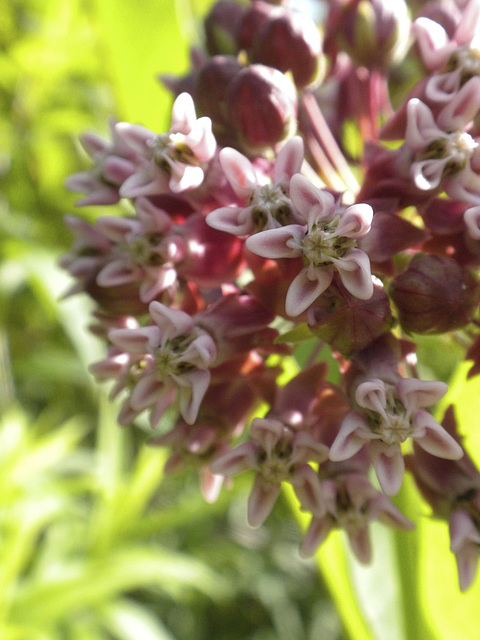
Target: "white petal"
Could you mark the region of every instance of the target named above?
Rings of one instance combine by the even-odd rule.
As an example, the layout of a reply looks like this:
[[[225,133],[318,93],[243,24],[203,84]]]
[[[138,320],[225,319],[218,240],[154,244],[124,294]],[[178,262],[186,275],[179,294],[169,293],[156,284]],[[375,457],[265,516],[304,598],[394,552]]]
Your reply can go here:
[[[306,229],[301,225],[286,225],[288,226],[272,229],[264,230],[249,237],[246,242],[247,249],[259,256],[272,259],[300,257],[304,252],[301,247],[293,248],[288,244],[299,244],[301,240],[305,237]]]
[[[327,268],[317,269],[315,272],[316,279],[311,281],[308,277],[308,270],[305,266],[293,280],[288,289],[285,304],[285,309],[288,316],[295,317],[301,314],[329,287],[333,278],[333,272]]]
[[[251,196],[254,189],[258,183],[254,167],[248,159],[235,149],[227,147],[221,150],[219,154],[219,161],[227,179],[237,196],[246,200]]]

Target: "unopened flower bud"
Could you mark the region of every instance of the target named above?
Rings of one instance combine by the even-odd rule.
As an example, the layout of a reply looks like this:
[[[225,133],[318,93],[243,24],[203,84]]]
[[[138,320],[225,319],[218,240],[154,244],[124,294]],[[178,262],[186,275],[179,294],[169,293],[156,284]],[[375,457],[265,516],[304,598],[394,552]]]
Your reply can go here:
[[[258,151],[266,148],[270,148],[295,133],[297,122],[297,99],[295,87],[289,78],[284,74],[276,69],[255,63],[241,70],[229,84],[227,94],[227,113],[230,124],[236,132],[239,139],[248,150]]]
[[[227,89],[229,82],[243,69],[235,56],[223,56],[217,55],[206,62],[199,71],[196,77],[195,82],[194,96],[196,109],[200,115],[207,116],[211,118],[215,126],[226,126],[225,113],[226,109],[225,104]]]
[[[272,17],[278,14],[278,8],[269,3],[262,0],[254,0],[247,9],[239,23],[236,36],[239,49],[249,51],[258,32],[265,23]]]
[[[473,273],[447,256],[419,255],[412,260],[407,270],[394,279],[390,292],[392,299],[396,306],[400,323],[405,330],[416,333],[427,334],[437,334],[463,327],[471,321],[479,300],[479,284]]]
[[[410,22],[406,3],[402,0],[349,0],[341,12],[341,17],[337,25],[340,46],[347,52],[358,66],[364,66],[370,69],[385,69],[399,60],[406,50],[410,29]]]
[[[236,40],[236,34],[237,26],[245,12],[244,7],[238,2],[231,0],[219,0],[219,2],[215,3],[204,21],[205,38],[205,42],[208,53],[213,56],[221,54],[236,54],[239,49]]]
[[[291,71],[296,87],[301,88],[311,84],[320,78],[322,67],[322,44],[319,30],[311,18],[306,14],[284,10],[275,14],[262,25],[253,41],[249,55],[253,62],[261,63],[276,68],[283,72]]]

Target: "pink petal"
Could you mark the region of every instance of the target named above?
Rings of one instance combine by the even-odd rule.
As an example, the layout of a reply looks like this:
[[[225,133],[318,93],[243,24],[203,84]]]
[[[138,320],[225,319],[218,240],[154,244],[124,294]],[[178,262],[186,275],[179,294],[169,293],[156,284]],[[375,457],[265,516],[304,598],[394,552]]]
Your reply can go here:
[[[97,228],[111,241],[117,243],[121,243],[125,242],[126,236],[131,233],[135,233],[141,231],[141,226],[138,221],[132,218],[123,218],[115,216],[101,216],[96,221]]]
[[[143,126],[126,122],[120,122],[115,125],[115,134],[118,135],[119,139],[135,151],[145,157],[149,158],[151,154],[150,142],[156,138],[156,134]]]
[[[374,378],[360,384],[356,389],[355,396],[356,401],[361,407],[378,413],[385,416],[386,400],[386,393],[385,384],[382,380]]]
[[[241,236],[253,233],[255,228],[251,213],[251,207],[247,208],[235,207],[222,207],[211,212],[207,215],[206,220],[207,224],[213,228],[235,235]]]
[[[338,271],[342,283],[351,294],[358,299],[367,300],[372,297],[374,290],[371,273],[370,265],[370,261],[366,253],[359,249],[352,249],[342,258],[331,260]]]
[[[437,124],[446,131],[462,130],[478,113],[480,106],[480,77],[473,77],[468,80],[442,110],[437,117]]]
[[[262,524],[271,512],[280,491],[281,483],[273,483],[265,481],[261,475],[257,473],[254,483],[248,502],[247,519],[250,526],[256,528]]]
[[[189,334],[193,328],[193,322],[191,316],[185,312],[167,307],[167,306],[157,301],[152,301],[149,306],[149,312],[151,317],[161,330],[164,337],[169,338]]]
[[[339,431],[335,439],[330,448],[329,455],[329,459],[335,462],[349,459],[356,454],[371,437],[371,432],[363,416],[359,413],[354,411],[347,414],[342,423]]]
[[[332,281],[333,277],[333,272],[327,268],[316,269],[315,272],[316,279],[312,281],[308,276],[308,268],[304,267],[294,279],[290,285],[286,296],[285,309],[288,316],[295,317],[302,313],[328,288]]]
[[[290,197],[295,207],[305,220],[309,220],[309,214],[314,207],[317,215],[323,219],[329,217],[334,209],[335,201],[333,196],[329,192],[318,189],[305,177],[297,172],[292,178],[290,182]]]
[[[301,225],[286,225],[288,226],[261,231],[249,237],[246,241],[246,246],[248,250],[262,257],[275,259],[282,258],[290,258],[302,256],[303,252],[300,246],[298,248],[289,246],[291,241],[296,245],[302,241],[306,233],[305,227]]]
[[[412,26],[412,30],[416,38],[424,64],[431,70],[436,70],[442,67],[445,63],[455,45],[450,45],[446,31],[440,24],[426,17],[421,17],[416,19]]]
[[[250,428],[250,434],[253,439],[260,444],[264,451],[270,456],[274,448],[284,436],[286,429],[284,424],[278,420],[268,418],[264,419],[260,418],[256,418],[252,420]]]
[[[284,145],[278,154],[274,165],[273,182],[281,187],[288,192],[290,181],[293,175],[300,172],[304,157],[304,145],[301,136],[293,136]]]
[[[228,476],[236,475],[249,469],[258,469],[258,445],[252,441],[248,441],[243,443],[214,460],[210,465],[210,469],[213,473]]]
[[[457,441],[426,411],[420,410],[415,413],[413,421],[414,427],[414,431],[413,436],[418,444],[426,451],[432,455],[442,458],[452,460],[457,460],[463,457],[464,451]]]
[[[193,424],[196,420],[201,403],[210,384],[211,375],[209,370],[195,370],[180,376],[173,377],[177,383],[182,385],[178,387],[179,410],[182,416],[188,424]]]
[[[153,407],[150,413],[150,425],[152,429],[156,429],[160,420],[164,414],[167,409],[172,405],[175,399],[176,392],[174,388],[165,387],[164,391],[161,396],[157,398]]]
[[[358,529],[347,529],[347,533],[352,550],[358,560],[363,564],[369,564],[372,558],[372,554],[370,538],[368,524]]]
[[[171,168],[172,168],[171,175],[168,185],[170,190],[174,193],[178,193],[196,188],[203,182],[204,176],[204,172],[202,167],[185,165],[181,163],[173,162]]]
[[[296,468],[291,477],[291,482],[302,509],[317,517],[323,517],[326,512],[326,506],[318,474],[309,464],[302,464]]]
[[[141,411],[148,407],[152,407],[161,396],[163,396],[166,391],[164,382],[158,380],[155,373],[151,373],[142,377],[136,384],[131,393],[130,400],[130,404],[133,409],[137,411]]]
[[[449,160],[448,156],[443,158],[427,160],[415,162],[411,165],[411,169],[412,177],[417,188],[424,191],[428,191],[437,188],[440,184],[442,180],[444,171]]]
[[[214,503],[218,497],[224,480],[223,476],[213,474],[207,469],[203,467],[200,471],[200,486],[202,495],[206,502],[210,504]]]
[[[475,240],[480,240],[480,206],[475,206],[468,209],[464,212],[464,221],[467,228],[467,231],[471,237]]]
[[[341,217],[335,233],[336,236],[342,236],[350,238],[360,238],[365,236],[370,230],[373,218],[373,210],[371,205],[359,203],[351,206],[347,208]]]
[[[434,140],[445,137],[445,133],[436,125],[435,120],[431,111],[427,106],[417,98],[409,99],[407,107],[407,125],[405,138],[407,146],[414,151],[420,151],[425,148],[428,144]]]
[[[373,460],[373,464],[378,480],[383,492],[388,496],[393,496],[398,493],[402,485],[405,469],[405,463],[399,446],[393,445],[387,448],[381,442],[371,442],[370,450]]]
[[[108,333],[109,340],[115,345],[127,352],[132,353],[144,354],[148,352],[152,346],[158,346],[160,343],[161,335],[158,327],[150,326],[134,329],[111,329]]]
[[[183,92],[175,99],[172,109],[172,117],[170,130],[173,132],[178,132],[184,134],[188,134],[196,120],[196,114],[193,100],[190,94]]]
[[[212,120],[208,117],[201,117],[193,123],[191,130],[185,138],[185,143],[192,151],[197,159],[201,162],[205,163],[212,159],[216,150],[216,140],[212,131]]]
[[[413,378],[403,378],[396,383],[395,388],[398,395],[407,410],[412,411],[421,408],[430,407],[440,400],[448,392],[448,385],[440,381],[426,381]]]
[[[330,532],[334,527],[334,521],[329,515],[322,518],[313,517],[309,527],[301,544],[300,551],[301,556],[305,558],[312,556],[320,545],[324,542]]]
[[[219,161],[227,179],[236,195],[243,200],[248,200],[258,183],[254,167],[248,159],[235,149],[227,147],[221,150],[219,154]]]
[[[105,265],[98,273],[96,279],[97,284],[102,287],[113,287],[139,281],[143,276],[143,270],[138,266],[134,264],[127,258],[125,259],[121,259],[113,260]]]
[[[177,274],[176,269],[169,267],[162,267],[153,269],[147,268],[144,278],[139,290],[139,296],[141,301],[145,303],[151,302],[158,294],[174,285],[177,280]]]

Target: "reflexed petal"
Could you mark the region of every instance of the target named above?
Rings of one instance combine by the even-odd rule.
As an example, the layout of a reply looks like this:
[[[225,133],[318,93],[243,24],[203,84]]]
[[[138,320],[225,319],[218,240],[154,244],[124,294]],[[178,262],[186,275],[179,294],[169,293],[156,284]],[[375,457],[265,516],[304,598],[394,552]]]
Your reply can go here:
[[[200,334],[186,349],[182,357],[182,360],[190,363],[201,369],[205,369],[211,365],[215,358],[217,353],[217,349],[215,343],[209,334]]]
[[[168,184],[170,189],[174,193],[178,193],[196,188],[203,182],[204,176],[204,172],[202,167],[185,165],[181,163],[173,162],[172,167],[171,176]]]
[[[303,253],[301,247],[293,248],[287,244],[292,239],[296,245],[305,237],[306,229],[301,225],[286,225],[288,226],[261,231],[249,237],[246,241],[246,245],[247,249],[259,256],[272,259],[300,257]]]
[[[407,123],[405,139],[408,147],[414,151],[420,151],[425,148],[428,144],[434,140],[445,137],[445,132],[438,127],[431,111],[426,105],[417,98],[409,99],[407,107]]]
[[[376,412],[384,416],[385,416],[386,401],[386,391],[384,381],[375,378],[362,383],[357,388],[355,394],[356,402],[362,407]]]
[[[160,420],[164,414],[167,409],[172,405],[175,399],[176,394],[176,390],[173,388],[168,388],[166,387],[163,394],[157,399],[150,413],[150,424],[152,429],[156,429]]]
[[[151,317],[161,330],[163,337],[170,338],[190,333],[193,328],[193,322],[191,316],[180,310],[172,309],[157,301],[152,301],[149,306],[149,312]]]
[[[151,151],[150,142],[154,140],[157,137],[155,133],[140,125],[126,122],[120,122],[115,125],[115,133],[121,141],[138,153],[148,158],[151,157]]]
[[[383,492],[388,496],[393,496],[398,493],[402,485],[405,469],[405,465],[400,446],[392,445],[391,447],[385,448],[380,442],[372,442],[370,446],[370,450],[373,460],[373,465],[379,482]]]
[[[219,154],[219,160],[226,177],[236,195],[245,200],[247,200],[251,195],[258,182],[254,167],[248,159],[235,149],[227,147],[221,150]]]
[[[411,27],[416,39],[422,59],[426,66],[431,70],[437,70],[446,62],[455,44],[453,42],[449,47],[449,41],[448,36],[444,28],[438,23],[426,17],[417,18]]]
[[[367,441],[371,440],[371,432],[364,418],[360,413],[354,411],[347,414],[333,443],[330,448],[329,455],[329,459],[335,462],[349,459],[359,451]]]
[[[445,106],[437,117],[437,121],[440,127],[447,131],[463,130],[468,123],[477,115],[480,107],[480,77],[473,77],[466,82]]]
[[[425,191],[431,190],[437,188],[442,180],[445,167],[450,158],[445,157],[440,159],[434,159],[416,162],[411,165],[411,170],[413,179],[418,189]]]
[[[327,516],[320,518],[313,517],[309,527],[302,542],[300,549],[300,555],[305,558],[313,556],[317,549],[325,540],[330,532],[334,527],[334,521],[328,514]]]
[[[341,217],[335,233],[336,236],[342,236],[350,238],[359,238],[363,237],[369,232],[373,218],[373,210],[371,206],[367,204],[356,204],[347,208]]]
[[[176,98],[172,107],[172,117],[170,130],[173,132],[178,132],[184,134],[188,134],[196,120],[196,113],[193,100],[190,94],[183,92]]]
[[[230,207],[222,207],[209,213],[206,218],[206,222],[210,227],[228,233],[240,236],[247,235],[253,232],[255,228],[251,213],[252,208]]]
[[[448,385],[440,381],[426,381],[413,378],[403,378],[396,383],[395,387],[399,397],[407,410],[412,411],[421,408],[430,407],[440,400],[448,392]]]
[[[101,216],[96,221],[97,228],[111,241],[117,243],[121,243],[125,242],[125,238],[127,234],[139,232],[141,228],[139,221],[131,218],[124,218],[113,216]]]
[[[196,370],[179,376],[174,376],[175,381],[179,384],[178,390],[179,406],[180,412],[185,421],[189,424],[193,424],[196,420],[201,403],[209,386],[211,375],[209,370]]]
[[[295,317],[302,313],[328,288],[332,281],[333,277],[333,272],[327,268],[316,269],[315,274],[317,278],[313,281],[308,278],[308,270],[305,266],[291,283],[287,293],[285,304],[285,309],[288,316]]]
[[[208,162],[214,156],[216,149],[216,140],[212,131],[212,120],[208,117],[201,117],[193,123],[192,128],[188,135],[185,138],[185,143],[193,152],[196,158],[201,162]]]
[[[131,392],[130,401],[130,405],[137,411],[141,411],[146,408],[153,406],[157,401],[166,392],[165,384],[161,381],[159,381],[155,373],[151,373],[142,377],[137,383]]]
[[[358,529],[347,529],[347,533],[352,550],[358,560],[363,564],[369,564],[372,558],[372,554],[370,538],[368,524]]]
[[[200,470],[200,487],[203,498],[209,504],[214,503],[218,497],[224,480],[223,476],[213,474],[207,469],[203,467]]]
[[[321,190],[316,187],[305,177],[297,172],[292,178],[290,182],[290,197],[295,207],[305,220],[309,220],[309,215],[312,209],[315,208],[316,216],[322,219],[330,216],[335,203],[334,197],[329,192]]]
[[[284,145],[278,154],[274,167],[273,182],[284,188],[288,193],[290,180],[295,173],[300,173],[304,157],[304,144],[301,136],[293,136]]]
[[[261,475],[257,473],[254,483],[248,502],[247,519],[250,526],[257,528],[262,524],[271,512],[280,491],[281,483],[273,483],[265,481]]]
[[[243,443],[214,460],[210,465],[210,469],[213,473],[228,476],[236,475],[248,469],[258,469],[258,445],[252,441],[248,441]]]
[[[111,329],[108,333],[109,340],[115,345],[124,350],[130,353],[136,353],[140,354],[147,353],[151,346],[158,346],[160,343],[161,335],[158,327],[150,326],[134,329]]]
[[[138,266],[131,262],[127,259],[121,259],[113,260],[105,265],[98,273],[96,279],[97,284],[102,287],[113,287],[139,281],[143,276],[143,270]]]
[[[146,268],[146,275],[140,286],[139,293],[140,300],[145,303],[149,303],[161,292],[175,284],[177,277],[176,269],[169,267],[153,268]]]
[[[453,553],[457,553],[463,546],[469,543],[472,543],[480,545],[480,533],[468,512],[464,509],[455,509],[450,518],[449,523],[450,545],[450,549]]]
[[[260,444],[264,451],[270,456],[273,449],[283,437],[286,430],[285,426],[281,421],[267,418],[266,419],[256,418],[252,420],[250,428],[250,434],[253,439]]]
[[[323,517],[326,512],[326,506],[319,477],[312,467],[307,464],[302,464],[295,469],[291,478],[291,482],[302,509],[317,517]]]
[[[459,444],[428,412],[420,410],[415,413],[413,421],[414,427],[413,437],[420,447],[432,455],[442,458],[452,460],[457,460],[463,457],[464,453],[462,448]]]
[[[353,296],[362,300],[367,300],[372,297],[374,290],[371,273],[370,265],[370,261],[366,253],[358,249],[352,249],[342,258],[332,260],[332,261],[339,273],[342,283],[345,287]]]

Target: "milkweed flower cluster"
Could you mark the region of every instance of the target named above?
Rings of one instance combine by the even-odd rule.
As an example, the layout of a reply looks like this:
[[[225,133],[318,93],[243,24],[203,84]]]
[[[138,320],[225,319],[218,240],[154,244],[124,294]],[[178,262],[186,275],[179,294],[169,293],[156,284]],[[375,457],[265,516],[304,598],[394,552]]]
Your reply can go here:
[[[110,120],[110,141],[90,132],[80,138],[92,167],[68,178],[67,187],[82,194],[78,206],[116,207],[90,222],[70,214],[65,220],[75,239],[60,263],[75,280],[67,294],[86,293],[95,303],[93,331],[105,341],[105,358],[90,365],[97,382],[111,383],[111,398],[120,398],[119,423],[128,426],[146,412],[154,433],[151,444],[170,449],[165,472],[196,468],[205,500],[214,502],[226,480],[245,472],[254,477],[246,515],[251,526],[260,527],[271,513],[283,485],[290,484],[310,521],[300,548],[303,555],[312,555],[334,528],[344,530],[359,562],[368,563],[373,554],[368,525],[374,521],[407,530],[415,524],[391,502],[409,473],[436,517],[447,521],[462,591],[473,583],[480,552],[480,475],[462,442],[470,425],[457,425],[453,406],[439,416],[436,405],[448,406],[448,385],[425,371],[417,352],[417,336],[445,334],[457,341],[472,364],[469,376],[480,374],[480,61],[480,5],[477,0],[423,2],[331,0],[322,25],[287,2],[218,0],[204,20],[204,49],[192,49],[192,70],[182,78],[162,77],[174,97],[169,131],[153,132],[140,125]],[[304,366],[297,364],[298,343],[314,344]],[[328,365],[319,357],[329,349]]]

